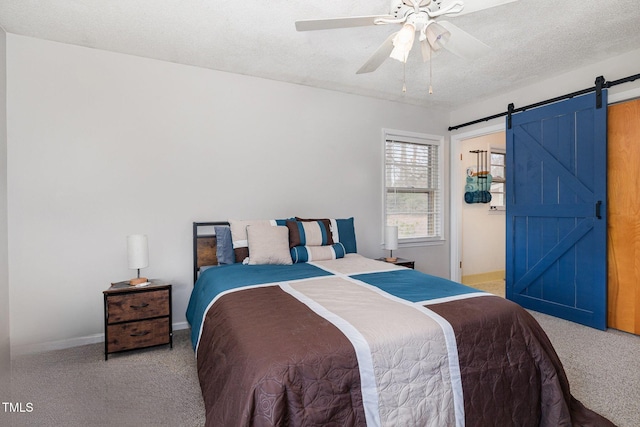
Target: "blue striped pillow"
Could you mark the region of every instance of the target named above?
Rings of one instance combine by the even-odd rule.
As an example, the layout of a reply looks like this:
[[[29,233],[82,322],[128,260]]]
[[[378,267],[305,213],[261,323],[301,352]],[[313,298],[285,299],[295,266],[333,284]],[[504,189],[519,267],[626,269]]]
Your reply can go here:
[[[354,224],[354,218],[352,217],[341,219],[306,219],[299,217],[294,218],[299,221],[320,221],[324,223],[328,222],[333,241],[328,243],[329,244],[340,242],[343,243],[347,253],[357,253],[357,248]],[[290,246],[296,246],[295,244]]]
[[[319,220],[317,221],[303,221],[287,220],[286,225],[289,230],[289,236],[290,248],[297,246],[317,246],[330,245],[334,243],[331,232],[329,221],[324,222]]]
[[[341,243],[336,243],[332,245],[318,246],[296,246],[290,249],[291,256],[293,263],[301,263],[314,261],[329,260],[343,258],[346,252],[344,245]]]

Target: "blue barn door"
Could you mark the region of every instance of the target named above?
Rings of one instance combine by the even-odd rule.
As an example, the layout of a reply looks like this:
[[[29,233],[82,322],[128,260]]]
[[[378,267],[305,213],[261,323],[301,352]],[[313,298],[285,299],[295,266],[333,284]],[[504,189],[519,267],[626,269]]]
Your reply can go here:
[[[606,329],[606,254],[606,216],[607,210],[606,179],[607,153],[606,149],[607,90],[602,92],[602,108],[596,108],[596,94],[592,93],[512,115],[511,129],[507,128],[506,171],[506,297],[524,307],[600,329]]]

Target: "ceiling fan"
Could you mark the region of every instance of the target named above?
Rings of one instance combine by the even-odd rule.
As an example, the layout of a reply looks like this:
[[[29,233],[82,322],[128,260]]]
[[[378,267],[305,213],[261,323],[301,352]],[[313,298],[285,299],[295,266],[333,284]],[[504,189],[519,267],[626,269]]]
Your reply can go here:
[[[332,29],[375,25],[396,24],[403,26],[400,30],[391,34],[356,73],[359,74],[373,72],[389,57],[405,63],[412,48],[417,34],[420,45],[423,61],[429,61],[436,52],[443,48],[462,58],[472,59],[485,55],[490,48],[486,44],[449,22],[437,19],[443,16],[458,16],[516,1],[518,0],[447,0],[391,0],[389,15],[380,15],[304,20],[295,21],[297,31],[306,31]]]

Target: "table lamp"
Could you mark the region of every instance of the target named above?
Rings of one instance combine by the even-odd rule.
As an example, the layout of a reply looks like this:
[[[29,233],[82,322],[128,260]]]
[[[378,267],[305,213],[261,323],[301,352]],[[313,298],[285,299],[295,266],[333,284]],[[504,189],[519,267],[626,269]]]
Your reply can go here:
[[[385,261],[390,262],[396,262],[398,257],[393,257],[393,250],[398,249],[398,226],[386,226],[385,231],[385,235],[384,248],[390,251],[390,256],[385,258]]]
[[[134,278],[129,281],[129,285],[137,285],[148,282],[147,277],[140,277],[140,269],[148,267],[149,263],[148,252],[148,243],[146,235],[127,235],[128,265],[130,269],[137,269],[137,278]]]

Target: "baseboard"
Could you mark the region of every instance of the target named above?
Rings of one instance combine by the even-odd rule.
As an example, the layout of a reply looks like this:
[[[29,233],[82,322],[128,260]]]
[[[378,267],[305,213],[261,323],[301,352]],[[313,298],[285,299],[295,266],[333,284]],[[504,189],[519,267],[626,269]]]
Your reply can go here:
[[[11,351],[12,357],[64,349],[74,347],[102,342],[104,342],[104,334],[96,334],[88,336],[76,337],[67,339],[40,343],[12,346]]]
[[[80,337],[77,337],[61,340],[32,344],[11,346],[11,357],[45,352],[49,351],[60,350],[79,346],[104,342],[104,333]],[[176,331],[190,328],[189,327],[188,321],[173,323],[173,330]]]
[[[173,325],[173,329],[174,331],[179,330],[189,329],[190,327],[188,322],[184,321],[185,322],[174,323]]]
[[[495,271],[489,272],[470,275],[462,275],[462,283],[466,285],[471,285],[490,281],[499,280],[504,280],[505,276],[505,270]]]

